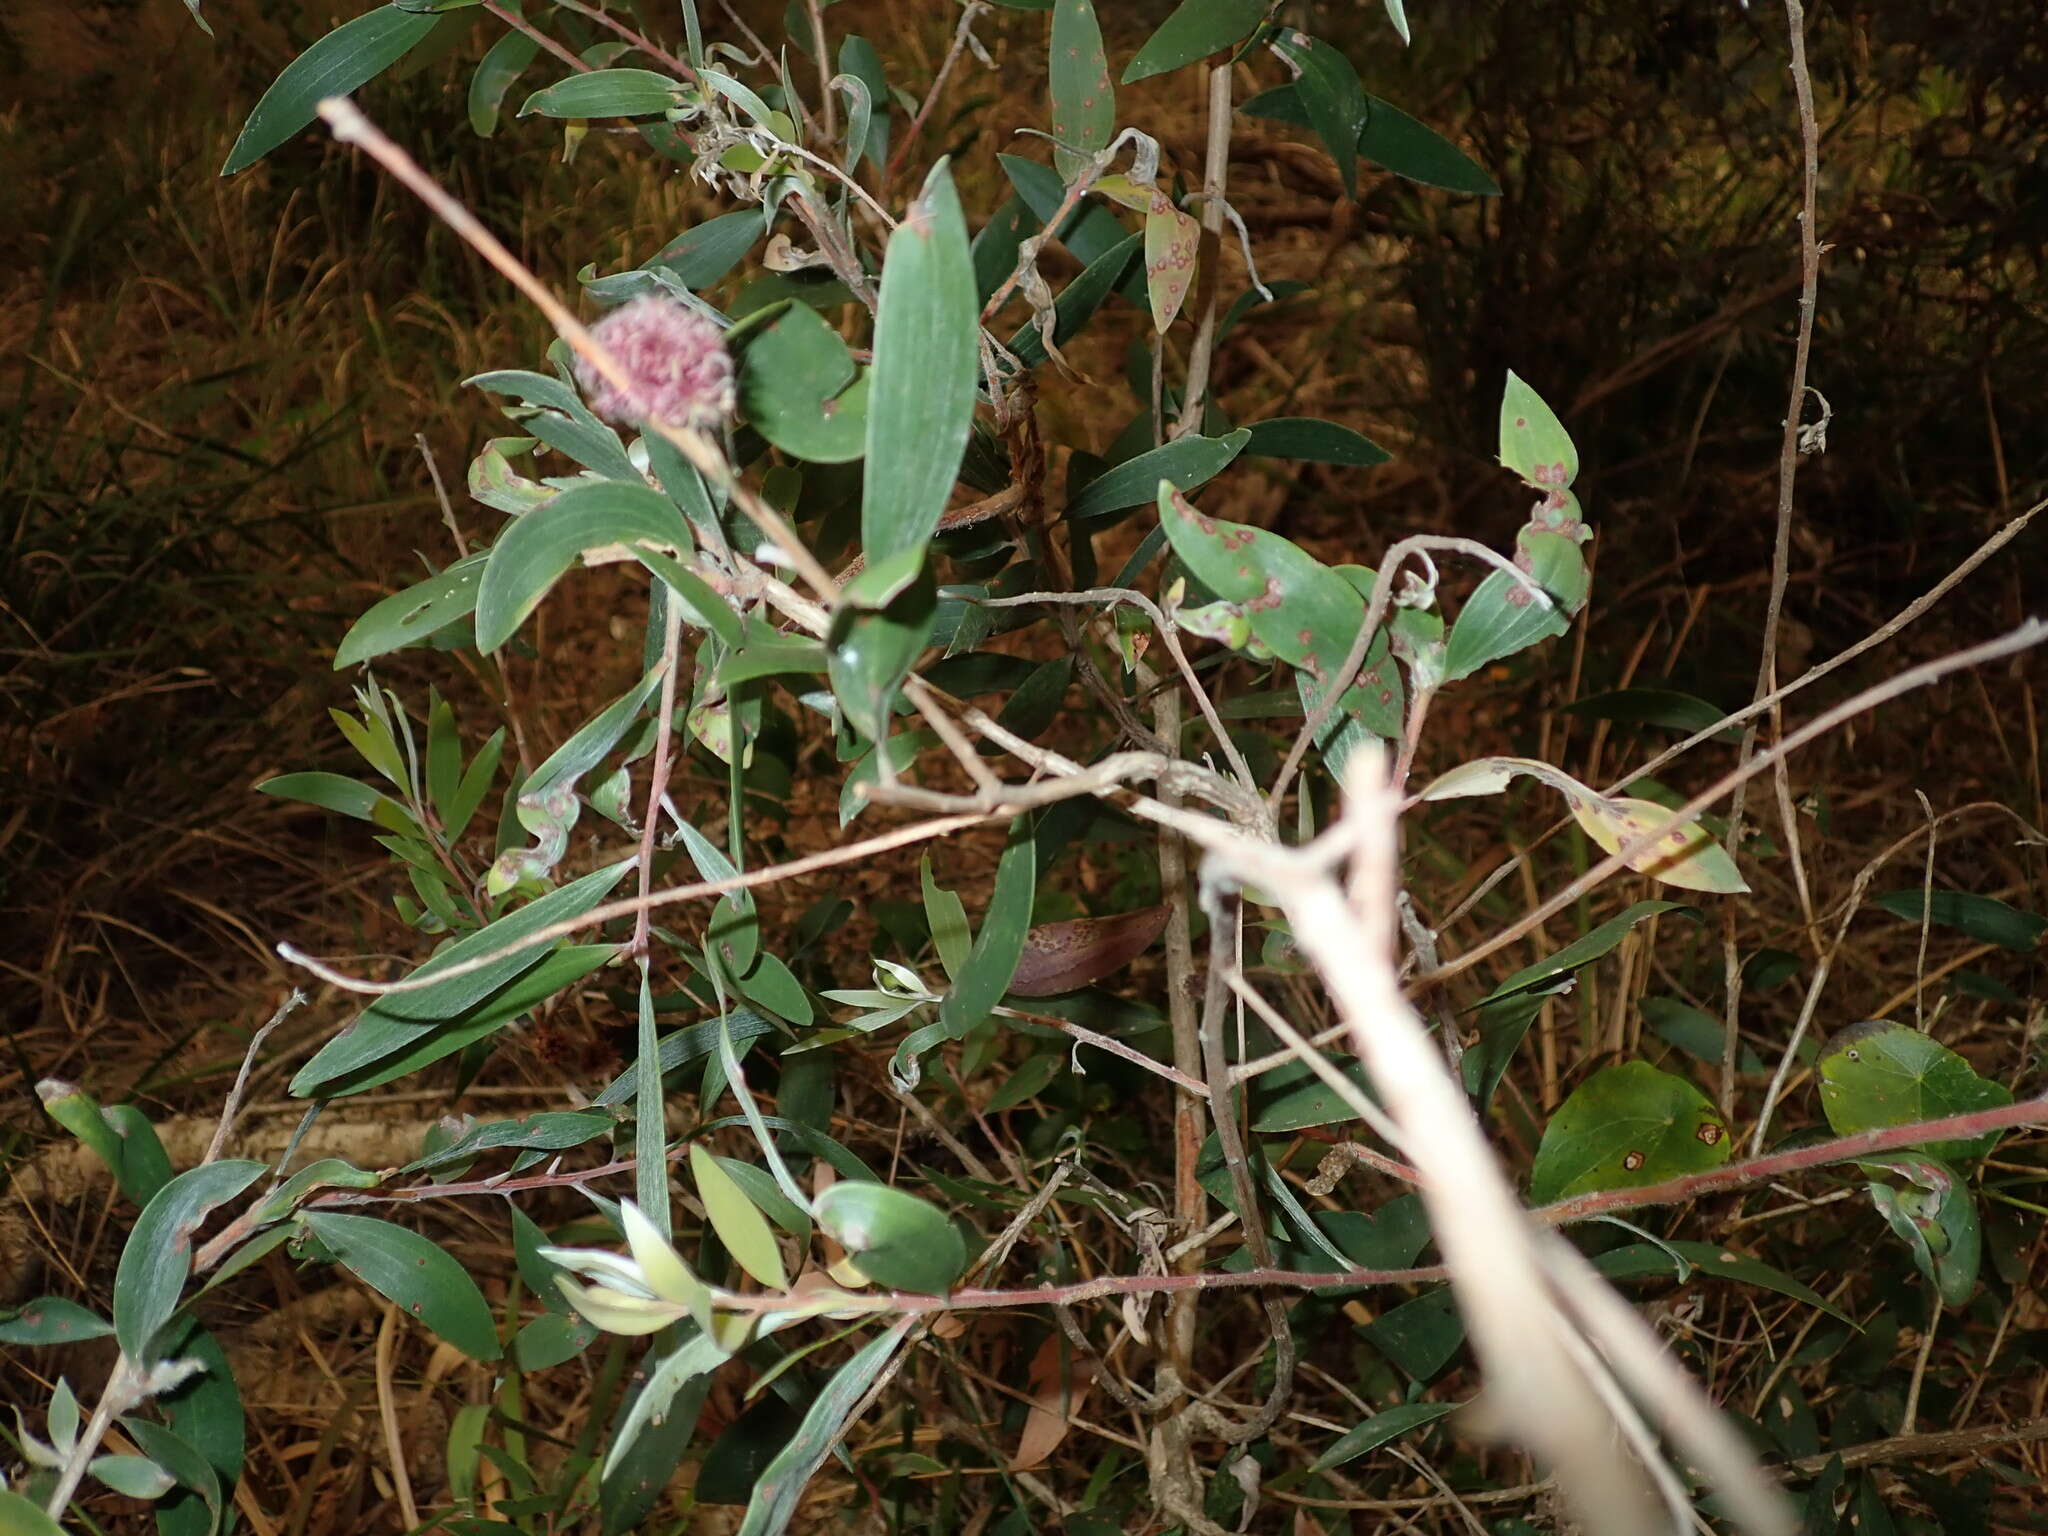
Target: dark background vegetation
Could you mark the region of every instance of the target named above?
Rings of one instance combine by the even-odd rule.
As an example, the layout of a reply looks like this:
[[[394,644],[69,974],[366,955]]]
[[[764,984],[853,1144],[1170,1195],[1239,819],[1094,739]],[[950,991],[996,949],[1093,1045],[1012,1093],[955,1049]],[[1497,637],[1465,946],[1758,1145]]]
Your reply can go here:
[[[87,1295],[115,1254],[102,1198],[29,1187],[18,1175],[51,1137],[32,1085],[62,1075],[160,1116],[205,1115],[288,980],[270,946],[284,936],[329,952],[403,951],[377,852],[355,826],[254,796],[251,783],[281,769],[346,766],[323,712],[347,698],[328,658],[349,619],[448,548],[416,433],[453,486],[497,418],[459,379],[539,356],[542,326],[415,204],[312,132],[232,182],[214,176],[240,118],[288,58],[356,6],[217,0],[210,42],[174,0],[13,0],[0,14],[0,657],[0,1207],[0,1303],[47,1288]],[[1395,465],[1251,486],[1227,509],[1362,563],[1416,529],[1505,539],[1526,511],[1489,462],[1502,371],[1530,378],[1572,428],[1600,541],[1585,643],[1549,646],[1530,673],[1444,702],[1429,752],[1544,751],[1580,771],[1612,742],[1547,710],[1630,677],[1740,705],[1753,688],[1795,308],[1797,165],[1781,12],[1766,0],[1450,0],[1415,7],[1416,46],[1397,50],[1376,6],[1319,5],[1312,27],[1348,48],[1370,88],[1460,141],[1503,185],[1500,199],[1465,200],[1368,177],[1354,203],[1308,134],[1247,122],[1231,176],[1266,273],[1312,282],[1314,296],[1233,339],[1216,368],[1222,399],[1243,420],[1284,393],[1397,449]],[[2048,488],[2048,31],[2037,0],[1823,1],[1809,15],[1821,124],[1823,272],[1811,378],[1833,406],[1827,453],[1802,466],[1785,639],[1788,674],[1861,638]],[[530,120],[480,142],[464,125],[460,96],[477,44],[365,95],[378,117],[555,283],[637,262],[711,208],[688,178],[599,133],[565,166],[555,130]],[[1813,844],[1816,888],[1831,896],[1922,812],[1991,799],[2042,825],[2040,663],[2026,659],[1929,691],[1798,760],[1794,779],[1833,812]],[[976,220],[1000,198],[993,157],[1045,111],[1024,89],[1043,50],[1042,17],[998,11],[983,31],[1004,69],[965,68],[936,117]],[[1928,620],[1845,675],[1840,691],[2011,624],[2048,600],[2043,535],[2031,531]],[[536,723],[559,730],[587,697],[575,663],[620,664],[603,584],[549,611],[551,666],[519,679]],[[1985,821],[1942,840],[1940,882],[2043,908],[2043,851]],[[921,93],[952,23],[938,0],[848,0],[831,23],[876,39],[896,79]],[[2012,1340],[1979,1402],[2037,1414],[2046,1315],[2023,1269],[2005,1280]],[[2007,1082],[2031,1072],[2034,1005],[1959,998],[1960,1037]],[[1155,127],[1183,169],[1197,164],[1199,104],[1182,75],[1125,92],[1123,118]],[[1874,932],[1829,1014],[1856,1017],[1913,982],[1912,936]],[[1741,908],[1744,947],[1800,946],[1798,912],[1779,864]],[[500,1090],[546,1085],[579,1056],[524,1049],[499,1066]],[[1122,424],[1046,400],[1061,441],[1100,449]],[[1163,8],[1103,8],[1113,59],[1124,58]],[[2024,999],[2040,980],[2031,955],[1973,960]],[[2038,1277],[2038,1206],[1998,1212]],[[1750,1004],[1759,1036],[1781,1040],[1793,1003],[1773,992]],[[1946,1405],[1971,1390],[1967,1350],[1935,1384]],[[1500,829],[1476,825],[1458,855],[1478,870]],[[308,1039],[346,1016],[328,997],[303,1020]],[[0,1394],[39,1396],[23,1367],[5,1367]]]

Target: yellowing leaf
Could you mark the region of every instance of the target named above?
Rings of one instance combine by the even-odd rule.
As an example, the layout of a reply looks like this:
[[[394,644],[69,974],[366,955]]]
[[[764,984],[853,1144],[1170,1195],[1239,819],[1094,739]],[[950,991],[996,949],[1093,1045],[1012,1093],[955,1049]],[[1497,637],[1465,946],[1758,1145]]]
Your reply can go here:
[[[1696,821],[1678,822],[1667,808],[1646,800],[1624,797],[1570,797],[1574,816],[1590,837],[1610,856],[1653,829],[1661,829],[1655,841],[1628,861],[1629,867],[1663,882],[1688,889],[1726,894],[1747,892],[1749,888],[1731,858]]]
[[[1155,193],[1146,217],[1145,254],[1148,291],[1155,329],[1163,333],[1177,316],[1195,276],[1201,228],[1193,218],[1173,207],[1163,193]]]
[[[691,1168],[713,1229],[737,1263],[760,1284],[774,1290],[786,1290],[788,1281],[776,1240],[767,1220],[734,1180],[701,1145],[691,1145]]]

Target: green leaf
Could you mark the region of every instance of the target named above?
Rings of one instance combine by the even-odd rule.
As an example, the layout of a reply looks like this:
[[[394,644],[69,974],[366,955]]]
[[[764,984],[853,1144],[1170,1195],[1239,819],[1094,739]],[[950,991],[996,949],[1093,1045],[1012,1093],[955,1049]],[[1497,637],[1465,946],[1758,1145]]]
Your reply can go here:
[[[856,381],[857,370],[845,343],[815,310],[791,300],[760,329],[748,331],[739,374],[739,400],[749,423],[772,443],[799,458],[813,462],[841,463],[859,459],[865,451],[867,428],[867,385]]]
[[[440,630],[467,616],[474,608],[488,552],[479,552],[460,560],[423,581],[379,601],[354,623],[336,650],[333,666],[338,671],[410,645],[423,643]]]
[[[814,1213],[822,1230],[848,1251],[856,1266],[876,1284],[888,1289],[942,1295],[966,1268],[968,1254],[959,1230],[942,1210],[921,1198],[883,1184],[843,1180],[829,1187],[815,1202]]]
[[[577,74],[531,95],[520,109],[520,118],[536,113],[553,118],[580,119],[658,115],[687,102],[689,94],[681,82],[656,72],[637,68],[613,68]]]
[[[1256,638],[1296,671],[1296,683],[1308,709],[1321,697],[1325,680],[1340,668],[1366,615],[1366,600],[1350,580],[1275,533],[1202,515],[1181,496],[1162,491],[1159,501],[1161,522],[1175,551],[1194,576],[1226,603],[1241,605]],[[1332,718],[1331,737],[1350,722],[1381,735],[1398,735],[1403,705],[1403,686],[1384,630],[1373,639],[1359,677]]]
[[[158,1527],[164,1536],[211,1536],[221,1529],[224,1507],[220,1473],[204,1454],[176,1430],[132,1414],[119,1420],[121,1427],[153,1462],[172,1475],[189,1494],[166,1498],[158,1511]]]
[[[1162,479],[1186,493],[1210,480],[1247,448],[1254,434],[1243,428],[1217,438],[1189,435],[1141,454],[1103,472],[1068,501],[1067,516],[1076,523],[1089,520],[1155,500]]]
[[[1463,151],[1399,108],[1367,93],[1367,121],[1357,143],[1360,154],[1392,173],[1417,184],[1463,193],[1490,196],[1500,195],[1499,185]],[[1240,109],[1248,114],[1305,127],[1312,124],[1295,85],[1290,84],[1262,93],[1244,103]]]
[[[89,1473],[106,1486],[130,1498],[153,1501],[176,1486],[175,1479],[147,1458],[128,1455],[110,1454],[94,1457],[89,1464]]]
[[[715,217],[692,226],[662,248],[645,265],[665,269],[693,291],[701,291],[725,276],[751,249],[765,231],[766,217],[760,208],[746,208]]]
[[[1709,1274],[1766,1289],[1806,1303],[1853,1327],[1853,1320],[1812,1289],[1773,1268],[1719,1244],[1669,1239],[1656,1243],[1633,1244],[1595,1257],[1594,1266],[1606,1277],[1617,1280],[1672,1274],[1675,1254],[1686,1263]]]
[[[318,103],[329,96],[347,96],[394,64],[436,27],[437,17],[412,13],[387,3],[332,30],[292,61],[260,98],[234,144],[220,174],[231,176],[257,161],[314,121]]]
[[[1392,455],[1355,430],[1320,418],[1284,417],[1263,420],[1243,429],[1250,434],[1243,450],[1248,456],[1265,457],[1357,467],[1368,467],[1390,461]]]
[[[1071,211],[1055,236],[1083,266],[1092,266],[1116,247],[1136,238],[1127,235],[1123,225],[1109,209],[1098,203],[1088,202]],[[999,155],[998,160],[1011,184],[1041,225],[1052,218],[1064,203],[1066,190],[1060,175],[1052,168],[1018,156]],[[1124,290],[1136,298],[1135,286]],[[1142,273],[1134,281],[1142,284]]]
[[[490,137],[495,133],[505,96],[516,79],[531,65],[540,47],[537,38],[515,29],[507,29],[489,48],[472,76],[467,103],[469,120],[473,130],[479,137]]]
[[[308,1229],[354,1275],[463,1352],[480,1361],[496,1360],[502,1355],[490,1308],[463,1264],[424,1236],[386,1221],[318,1210],[301,1217]]]
[[[690,1149],[691,1169],[712,1227],[734,1260],[757,1282],[774,1291],[787,1290],[788,1278],[774,1233],[763,1215],[738,1184],[701,1144],[693,1144]]]
[[[1130,62],[1120,80],[1128,84],[1181,67],[1241,42],[1259,23],[1268,8],[1266,0],[1183,0],[1157,29]]]
[[[1585,600],[1589,578],[1578,541],[1567,535],[1524,530],[1517,543],[1527,560],[1526,573],[1553,601],[1547,606],[1539,603],[1524,583],[1497,569],[1488,575],[1465,602],[1447,640],[1444,664],[1446,682],[1455,682],[1544,639],[1567,632],[1567,614],[1576,610]]]
[[[363,1011],[345,1032],[328,1043],[292,1080],[289,1092],[303,1098],[396,1052],[457,1017],[515,977],[538,965],[548,952],[545,945],[514,948],[528,936],[556,922],[579,917],[604,899],[632,865],[630,859],[597,871],[541,897],[449,946],[412,974],[421,979],[473,959],[498,956],[475,971],[381,998]]]
[[[795,1515],[807,1482],[843,1437],[852,1414],[906,1336],[912,1320],[904,1319],[873,1339],[838,1370],[810,1406],[796,1432],[761,1473],[736,1536],[781,1536]]]
[[[1876,1180],[1866,1187],[1875,1206],[1910,1248],[1923,1275],[1936,1284],[1945,1303],[1958,1307],[1967,1303],[1975,1288],[1983,1251],[1982,1232],[1973,1195],[1961,1174],[1940,1159],[1920,1153],[1898,1152],[1857,1159],[1859,1165],[1872,1172],[1900,1174],[1909,1182],[1901,1188]]]
[[[5,1488],[0,1488],[0,1536],[66,1536],[63,1528],[40,1507],[19,1493]]]
[[[567,944],[545,951],[543,959],[473,1005],[407,1039],[403,1044],[371,1063],[323,1081],[318,1087],[321,1097],[335,1098],[368,1091],[409,1075],[462,1050],[512,1024],[612,960],[620,950],[617,944]]]
[[[1531,1173],[1530,1198],[1541,1205],[1586,1192],[1643,1186],[1724,1165],[1733,1151],[1727,1126],[1704,1095],[1689,1082],[1637,1060],[1606,1067],[1578,1087],[1552,1117],[1539,1146]]]
[[[1369,1417],[1347,1432],[1315,1461],[1310,1471],[1316,1473],[1343,1465],[1451,1414],[1463,1405],[1453,1403],[1409,1403],[1396,1405]]]
[[[2011,1104],[2013,1096],[2005,1086],[1981,1077],[1962,1056],[1915,1029],[1886,1019],[1859,1022],[1835,1034],[1822,1049],[1816,1061],[1823,1112],[1838,1136],[1898,1126]],[[1987,1154],[2002,1134],[1995,1131],[1967,1141],[1930,1142],[1923,1147],[1928,1156],[1962,1164]]]
[[[1653,996],[1640,998],[1637,1007],[1644,1021],[1653,1034],[1695,1059],[1718,1069],[1723,1059],[1726,1027],[1723,1021],[1675,998]],[[1754,1049],[1745,1044],[1739,1048],[1737,1071],[1746,1074],[1761,1072],[1764,1064]]]
[[[1049,87],[1055,168],[1063,182],[1071,183],[1110,142],[1115,127],[1115,100],[1099,25],[1091,0],[1055,0],[1050,34]]]
[[[1957,929],[1972,938],[2017,951],[2029,951],[2039,946],[2043,932],[2048,930],[2048,918],[2012,906],[1997,899],[1959,891],[1939,890],[1929,893],[1918,887],[1888,893],[1877,898],[1876,904],[1896,916],[1916,924],[1927,922]]]
[[[888,240],[875,325],[866,435],[867,463],[888,466],[888,473],[865,476],[861,514],[862,550],[871,570],[908,551],[923,553],[946,507],[971,430],[978,376],[979,313],[965,223],[946,159],[933,166],[921,194]]]
[[[926,647],[937,597],[922,546],[897,553],[863,571],[845,588],[826,635],[827,667],[833,693],[847,722],[866,739],[879,742],[887,736],[896,697],[916,658]]]
[[[1347,195],[1356,198],[1356,161],[1359,140],[1367,125],[1370,108],[1354,67],[1342,52],[1297,30],[1283,28],[1275,37],[1271,46],[1298,71],[1294,87],[1313,127],[1335,160]]]
[[[1283,1134],[1318,1126],[1356,1121],[1359,1115],[1347,1099],[1319,1076],[1312,1076],[1296,1088],[1279,1096],[1261,1109],[1250,1129],[1259,1134]],[[1339,1064],[1339,1071],[1369,1099],[1377,1100],[1361,1063],[1354,1061],[1347,1066]]]
[[[1577,477],[1579,462],[1577,452],[1566,430],[1535,390],[1509,370],[1500,412],[1499,449],[1500,463],[1519,474],[1526,484],[1545,490],[1569,487]]]
[[[508,1147],[527,1153],[565,1150],[579,1146],[611,1131],[617,1123],[612,1115],[599,1112],[552,1111],[477,1125],[457,1140],[403,1166],[399,1173],[424,1172],[469,1160],[484,1151]]]
[[[408,814],[399,803],[360,780],[328,772],[309,771],[280,775],[263,781],[255,786],[257,792],[278,798],[303,802],[395,830],[408,824]]]
[[[939,1022],[956,1040],[986,1019],[1008,989],[1018,967],[1028,935],[1035,892],[1036,870],[1035,846],[1027,817],[1014,820],[996,871],[991,897],[965,966],[963,976],[955,979],[941,1004]]]
[[[224,1159],[187,1170],[162,1187],[144,1209],[123,1248],[117,1268],[113,1294],[113,1323],[123,1353],[143,1368],[160,1358],[152,1348],[158,1334],[174,1313],[191,1268],[194,1235],[213,1209],[241,1194],[267,1170],[264,1163],[239,1159]]]
[[[41,1346],[77,1342],[114,1333],[113,1325],[79,1304],[57,1296],[43,1296],[0,1316],[0,1344],[23,1346]]]
[[[601,481],[576,486],[508,525],[489,554],[476,597],[478,649],[488,653],[500,649],[577,558],[607,547],[647,545],[682,556],[694,550],[690,533],[674,503],[644,483]]]
[[[1600,693],[1559,707],[1559,713],[1631,724],[1654,725],[1690,734],[1716,726],[1727,717],[1728,712],[1698,697],[1676,690],[1652,688],[1631,688]],[[1742,728],[1730,725],[1716,734],[1716,740],[1738,740]]]
[[[641,483],[639,470],[634,466],[616,432],[598,420],[587,408],[575,391],[556,377],[523,370],[503,370],[476,375],[464,381],[468,386],[515,397],[520,403],[501,408],[523,431],[604,478],[630,484]]]
[[[963,905],[957,893],[938,887],[933,872],[929,853],[920,858],[920,880],[924,907],[934,946],[949,977],[957,978],[965,972],[972,932]]]
[[[745,1000],[797,1027],[806,1027],[812,1023],[814,1015],[809,996],[788,966],[779,956],[765,952],[760,954],[747,974],[732,979],[734,987]]]

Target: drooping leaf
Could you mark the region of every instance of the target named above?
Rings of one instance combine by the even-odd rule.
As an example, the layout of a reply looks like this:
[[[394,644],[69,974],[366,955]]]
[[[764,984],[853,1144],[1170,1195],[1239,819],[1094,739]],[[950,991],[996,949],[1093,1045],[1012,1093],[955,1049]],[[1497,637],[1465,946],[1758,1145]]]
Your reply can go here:
[[[690,1151],[691,1169],[711,1224],[735,1262],[759,1283],[776,1292],[788,1288],[788,1278],[775,1236],[764,1216],[733,1178],[701,1144],[692,1144]]]
[[[972,422],[978,374],[979,314],[965,224],[947,161],[941,160],[928,175],[922,191],[888,242],[880,289],[870,379],[865,450],[868,464],[888,466],[888,473],[865,476],[861,516],[862,551],[871,570],[908,551],[924,551],[942,515],[960,467]]]
[[[1110,142],[1115,122],[1115,101],[1100,29],[1092,0],[1055,0],[1051,25],[1049,86],[1055,167],[1063,182],[1071,183]]]
[[[2011,1090],[1978,1074],[1963,1057],[1916,1029],[1888,1020],[1868,1020],[1838,1031],[1824,1046],[1816,1060],[1822,1107],[1830,1126],[1839,1136],[1898,1126],[2011,1104]],[[1995,1131],[1970,1140],[1933,1142],[1923,1147],[1927,1156],[1953,1163],[1967,1163],[1988,1153],[2002,1134]]]
[[[480,137],[491,137],[495,132],[507,92],[538,54],[540,44],[536,38],[515,29],[507,29],[489,48],[472,76],[467,103],[469,120],[473,131]]]
[[[1917,887],[1888,893],[1877,898],[1876,905],[1913,924],[1927,922],[1957,929],[1976,940],[2019,951],[2031,951],[2039,946],[2043,933],[2048,931],[2048,919],[1991,897],[1950,890],[1927,892]]]
[[[1543,1204],[1586,1192],[1637,1187],[1725,1165],[1732,1151],[1727,1125],[1699,1089],[1683,1079],[1639,1061],[1623,1062],[1603,1069],[1573,1091],[1547,1125],[1531,1171],[1530,1199]]]
[[[476,594],[478,648],[488,653],[498,650],[529,616],[564,572],[579,558],[617,546],[646,546],[686,557],[695,547],[679,510],[667,497],[642,482],[599,481],[575,486],[507,526],[490,553]]]
[[[527,433],[603,478],[629,484],[640,483],[640,474],[614,429],[597,420],[573,389],[554,376],[525,370],[500,370],[477,375],[463,381],[469,386],[514,398],[519,403],[500,408]]]
[[[264,1163],[240,1159],[223,1159],[187,1170],[162,1187],[145,1207],[122,1250],[114,1282],[112,1314],[115,1331],[123,1352],[140,1367],[159,1359],[154,1347],[160,1332],[175,1312],[192,1264],[195,1232],[215,1208],[239,1195],[267,1170]]]
[[[1120,79],[1128,84],[1178,68],[1235,45],[1249,35],[1268,9],[1266,0],[1182,0],[1134,56]]]
[[[1958,1172],[1940,1159],[1917,1151],[1900,1151],[1858,1159],[1858,1164],[1873,1173],[1903,1175],[1905,1183],[1897,1186],[1878,1178],[1866,1185],[1870,1199],[1896,1233],[1906,1241],[1922,1274],[1936,1285],[1945,1303],[1960,1308],[1973,1294],[1982,1259],[1982,1232],[1973,1192]]]
[[[1008,991],[1018,997],[1043,997],[1090,986],[1118,972],[1149,947],[1164,929],[1171,908],[1163,904],[1111,916],[1075,919],[1030,928]]]
[[[348,96],[396,62],[435,29],[438,18],[386,4],[363,14],[329,32],[294,59],[264,93],[239,134],[219,174],[232,175],[259,160],[314,121],[320,101],[330,96]]]
[[[1313,127],[1335,160],[1347,196],[1356,197],[1356,163],[1359,140],[1368,123],[1369,104],[1352,63],[1341,51],[1296,29],[1282,28],[1274,37],[1271,46],[1297,70],[1294,88]]]
[[[874,1283],[889,1289],[937,1295],[948,1290],[967,1265],[967,1250],[959,1230],[943,1211],[921,1198],[884,1184],[843,1180],[832,1185],[815,1201],[814,1212],[822,1230],[848,1251],[856,1266]]]
[[[397,1051],[464,1012],[516,976],[538,965],[548,952],[544,945],[515,948],[522,940],[557,921],[578,917],[604,899],[632,865],[624,860],[552,891],[449,946],[413,974],[423,978],[474,959],[497,956],[476,970],[408,991],[386,995],[361,1012],[348,1030],[328,1043],[292,1080],[290,1093],[304,1097]]]
[[[311,1211],[301,1217],[308,1228],[355,1276],[476,1361],[499,1359],[501,1351],[489,1305],[464,1266],[441,1247],[420,1234],[385,1221],[329,1211]]]

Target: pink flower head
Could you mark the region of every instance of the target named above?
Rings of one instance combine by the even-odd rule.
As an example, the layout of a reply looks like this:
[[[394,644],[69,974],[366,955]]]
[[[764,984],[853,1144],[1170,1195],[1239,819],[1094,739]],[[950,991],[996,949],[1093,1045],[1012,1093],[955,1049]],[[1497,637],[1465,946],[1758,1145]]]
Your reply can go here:
[[[618,307],[592,327],[592,335],[618,363],[632,383],[630,390],[620,391],[585,359],[578,359],[578,378],[593,412],[610,421],[636,425],[655,420],[699,431],[714,426],[730,415],[735,403],[734,367],[718,325],[677,301],[661,295],[645,295]]]

